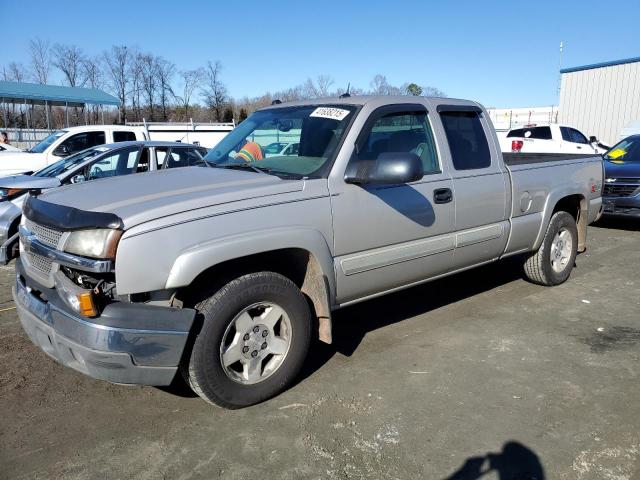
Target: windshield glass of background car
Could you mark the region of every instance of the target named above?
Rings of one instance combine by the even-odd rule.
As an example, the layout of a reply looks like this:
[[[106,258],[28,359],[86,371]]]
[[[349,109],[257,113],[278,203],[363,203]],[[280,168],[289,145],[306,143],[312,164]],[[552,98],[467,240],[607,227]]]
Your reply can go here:
[[[314,105],[264,110],[254,113],[239,125],[206,155],[205,160],[215,166],[233,165],[249,163],[258,167],[278,173],[300,176],[310,176],[317,175],[331,157],[338,145],[355,110],[354,106],[315,106]]]
[[[617,144],[604,154],[604,158],[609,161],[622,163],[625,162],[640,162],[640,136],[627,138]]]
[[[29,152],[36,153],[42,153],[52,144],[59,138],[67,133],[67,131],[61,130],[62,131],[57,131],[51,134],[38,144],[30,149],[29,148]]]
[[[109,150],[109,149],[102,147],[85,150],[74,155],[62,159],[52,164],[33,174],[34,176],[43,177],[52,177],[57,176],[67,171],[93,157],[99,154]]]

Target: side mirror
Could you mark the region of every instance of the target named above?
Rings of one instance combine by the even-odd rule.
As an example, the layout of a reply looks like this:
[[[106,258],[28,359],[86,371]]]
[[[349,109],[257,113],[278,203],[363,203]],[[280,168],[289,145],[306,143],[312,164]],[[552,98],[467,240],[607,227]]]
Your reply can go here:
[[[423,167],[420,159],[415,153],[397,152],[387,152],[380,154],[376,160],[358,160],[350,163],[345,174],[345,182],[356,184],[373,184],[388,185],[409,183],[423,178]]]
[[[598,141],[597,137],[592,135],[592,136],[589,137],[589,143],[594,144],[594,143],[598,143]]]
[[[83,174],[77,174],[71,178],[71,182],[72,184],[81,183],[87,180]]]
[[[65,145],[61,145],[55,149],[52,153],[56,156],[63,157],[68,156],[70,153],[68,147]]]

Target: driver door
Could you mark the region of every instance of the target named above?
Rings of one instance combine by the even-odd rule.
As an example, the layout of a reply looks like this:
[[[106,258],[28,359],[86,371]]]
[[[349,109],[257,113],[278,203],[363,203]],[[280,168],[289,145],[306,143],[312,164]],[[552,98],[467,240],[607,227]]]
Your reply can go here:
[[[377,293],[406,285],[446,272],[450,266],[455,244],[454,220],[455,204],[452,180],[438,153],[429,113],[422,104],[384,106],[373,111],[360,133],[351,160],[374,160],[384,153],[415,153],[422,161],[425,176],[420,181],[398,185],[357,185],[339,181],[330,183],[334,228],[335,269],[337,278],[337,302],[342,304]]]

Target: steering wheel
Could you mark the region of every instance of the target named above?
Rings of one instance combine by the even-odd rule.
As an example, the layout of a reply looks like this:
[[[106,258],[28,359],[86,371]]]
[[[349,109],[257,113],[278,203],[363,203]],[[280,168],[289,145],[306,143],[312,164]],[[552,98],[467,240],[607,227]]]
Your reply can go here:
[[[103,173],[103,170],[98,166],[96,165],[93,167],[94,171],[93,171],[91,176],[94,177],[95,177]]]

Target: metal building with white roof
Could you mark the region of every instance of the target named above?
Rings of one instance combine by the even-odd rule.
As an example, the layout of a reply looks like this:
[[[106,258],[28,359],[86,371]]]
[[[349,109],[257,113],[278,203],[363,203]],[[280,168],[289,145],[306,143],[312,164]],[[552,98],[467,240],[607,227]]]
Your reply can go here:
[[[595,135],[604,144],[613,146],[620,138],[624,129],[634,122],[640,121],[640,57],[626,59],[563,69],[561,69],[561,85],[558,122],[578,129],[588,135]]]

